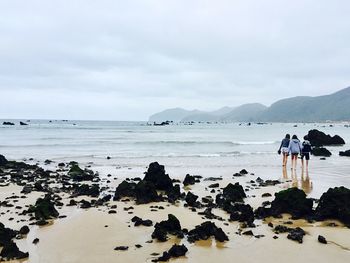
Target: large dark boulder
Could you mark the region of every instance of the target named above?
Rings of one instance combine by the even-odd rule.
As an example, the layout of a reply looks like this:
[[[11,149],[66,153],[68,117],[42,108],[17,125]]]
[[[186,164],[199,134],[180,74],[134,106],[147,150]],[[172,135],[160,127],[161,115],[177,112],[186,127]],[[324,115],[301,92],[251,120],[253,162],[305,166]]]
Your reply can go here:
[[[172,180],[170,179],[169,175],[165,173],[165,169],[163,165],[159,165],[158,162],[154,162],[150,164],[148,169],[146,173],[145,171],[145,176],[143,180],[149,182],[153,183],[157,190],[165,190],[165,191],[172,188],[173,186]]]
[[[4,156],[0,154],[0,167],[7,165],[8,161]]]
[[[140,181],[135,187],[135,191],[136,203],[140,204],[144,204],[152,202],[156,202],[161,201],[161,199],[157,192],[155,187],[153,184],[153,183],[146,181]]]
[[[183,237],[183,233],[181,229],[181,225],[179,220],[173,215],[172,214],[168,214],[168,219],[155,224],[155,228],[152,234],[152,238],[156,239],[161,242],[165,242],[167,239],[167,234],[171,234],[181,238]]]
[[[53,202],[50,195],[48,194],[43,198],[38,198],[34,206],[30,206],[28,210],[29,213],[34,213],[37,220],[44,220],[48,219],[57,218],[59,215],[58,211],[56,210]]]
[[[123,197],[136,197],[135,191],[136,183],[130,182],[124,181],[122,182],[117,186],[113,200],[115,201],[119,200]]]
[[[344,223],[348,227],[350,227],[350,189],[343,187],[337,187],[328,189],[328,191],[322,194],[315,212],[317,220],[336,219]]]
[[[197,207],[201,204],[198,202],[197,203],[198,196],[194,194],[189,191],[186,196],[185,199],[186,203],[190,206],[193,207]]]
[[[294,187],[275,193],[275,198],[271,204],[271,215],[277,216],[283,213],[290,213],[293,217],[298,218],[304,217],[312,214],[313,200],[306,198],[306,195],[304,191]]]
[[[312,146],[318,146],[316,147],[331,145],[344,145],[345,143],[344,139],[337,135],[333,136],[333,137],[315,129],[308,131],[308,139],[310,142]]]
[[[27,258],[29,257],[29,253],[27,251],[26,253],[19,250],[19,249],[16,244],[12,241],[9,242],[5,244],[4,245],[0,253],[0,260],[6,260],[22,259]]]
[[[224,207],[224,210],[230,213],[230,221],[237,221],[246,223],[248,226],[252,226],[254,221],[254,215],[253,208],[248,204],[236,203]]]
[[[81,169],[78,164],[73,162],[69,171],[68,174],[74,181],[90,181],[94,179],[95,175],[94,175],[93,171],[86,169]]]
[[[350,157],[350,150],[345,150],[347,151],[340,151],[339,154],[341,156],[345,156]]]
[[[222,207],[225,203],[230,202],[242,202],[246,195],[242,186],[238,183],[233,184],[229,183],[223,190],[223,193],[216,196],[216,204]]]
[[[16,236],[17,232],[16,231],[9,228],[6,228],[3,223],[0,222],[0,246],[3,246]]]
[[[214,237],[217,241],[222,242],[227,241],[229,240],[227,236],[222,229],[216,226],[214,222],[207,221],[199,225],[197,225],[194,229],[189,231],[188,234],[188,240],[191,244],[192,243],[199,240],[206,240],[212,237]]]
[[[330,157],[332,155],[330,151],[327,149],[323,147],[314,147],[311,152],[314,156]]]
[[[193,185],[195,184],[196,180],[196,178],[195,177],[188,174],[187,173],[183,182],[184,186]]]
[[[168,201],[171,203],[173,203],[181,197],[182,195],[180,191],[180,186],[178,185],[173,185],[175,186],[170,189],[168,189],[166,193],[168,197]]]

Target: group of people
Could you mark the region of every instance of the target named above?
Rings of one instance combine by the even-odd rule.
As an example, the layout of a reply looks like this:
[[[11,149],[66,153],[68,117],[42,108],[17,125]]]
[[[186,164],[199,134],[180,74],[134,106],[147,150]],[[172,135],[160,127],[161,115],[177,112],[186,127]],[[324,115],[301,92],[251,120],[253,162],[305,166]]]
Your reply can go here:
[[[310,142],[308,139],[308,135],[304,136],[304,141],[301,143],[297,136],[298,135],[293,135],[291,140],[290,138],[290,134],[286,134],[285,138],[281,141],[281,144],[278,151],[278,154],[282,154],[283,158],[283,166],[285,167],[287,164],[288,156],[291,155],[291,157],[292,169],[296,169],[298,156],[300,155],[301,157],[302,167],[304,167],[304,159],[305,157],[306,165],[306,169],[308,169],[308,163],[310,158],[311,146]]]

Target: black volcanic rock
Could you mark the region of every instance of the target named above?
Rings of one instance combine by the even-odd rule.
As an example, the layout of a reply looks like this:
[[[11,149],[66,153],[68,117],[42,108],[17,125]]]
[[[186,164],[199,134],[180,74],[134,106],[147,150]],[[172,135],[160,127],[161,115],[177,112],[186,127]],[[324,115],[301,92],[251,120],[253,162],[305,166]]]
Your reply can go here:
[[[35,213],[35,218],[38,220],[44,220],[48,219],[57,218],[59,215],[58,211],[55,209],[54,204],[49,194],[48,194],[43,198],[38,198],[34,206],[30,206],[29,210],[28,208],[28,213]]]
[[[155,228],[152,234],[152,238],[159,240],[157,241],[165,242],[167,239],[167,234],[171,234],[180,238],[184,237],[181,229],[181,225],[179,221],[174,215],[170,214],[168,214],[168,219],[155,224]]]
[[[340,151],[339,154],[341,156],[345,156],[350,157],[350,150],[345,150],[347,151]]]
[[[11,126],[16,125],[14,123],[5,121],[4,123],[3,121],[3,125]]]
[[[248,226],[252,226],[254,221],[254,213],[252,207],[248,204],[236,203],[224,207],[224,210],[230,213],[230,220],[233,221],[245,222]]]
[[[15,237],[17,233],[16,231],[9,228],[6,228],[3,223],[0,222],[0,246],[4,246],[5,244],[9,242]]]
[[[128,182],[124,180],[123,182],[122,182],[117,186],[113,200],[115,201],[119,200],[123,197],[136,197],[135,191],[136,183],[132,182]]]
[[[0,253],[0,259],[3,260],[24,259],[29,257],[29,253],[27,251],[27,253],[20,251],[16,244],[12,241],[9,242],[3,245],[3,247]]]
[[[69,171],[68,174],[74,181],[89,181],[93,180],[95,176],[94,175],[93,171],[86,169],[81,169],[78,164],[73,162]]]
[[[175,258],[183,256],[187,253],[188,250],[186,246],[184,245],[178,245],[174,244],[170,249],[171,250],[163,252],[162,256],[156,259],[153,259],[152,262],[163,262],[167,261],[172,258]]]
[[[277,216],[283,213],[287,213],[291,214],[294,218],[300,218],[312,214],[313,200],[306,198],[305,192],[295,187],[275,193],[275,198],[271,204],[271,215]]]
[[[83,184],[81,185],[75,185],[73,193],[73,196],[80,196],[85,195],[93,197],[98,197],[100,193],[99,185],[98,184],[86,185],[88,184]]]
[[[153,184],[157,190],[165,190],[165,191],[172,188],[173,186],[172,180],[170,178],[168,174],[165,174],[165,170],[163,165],[159,165],[158,162],[157,162],[150,163],[148,170],[145,172],[145,176],[143,180],[149,182],[153,183]]]
[[[192,243],[199,240],[206,240],[210,238],[210,237],[214,237],[217,241],[222,242],[227,241],[229,240],[227,236],[223,231],[223,230],[215,225],[215,223],[208,221],[196,226],[194,229],[189,231],[188,234],[188,240],[191,244]]]
[[[152,221],[148,219],[144,220],[142,218],[135,216],[130,220],[133,222],[134,222],[134,226],[139,226],[141,225],[146,226],[148,227],[153,225],[153,222]]]
[[[20,251],[16,244],[11,240],[16,237],[17,233],[17,231],[5,227],[4,224],[0,223],[0,246],[2,246],[2,249],[0,253],[0,261],[4,260],[21,259],[26,258],[30,255],[21,251]],[[24,234],[29,232],[29,229],[25,228],[21,229],[20,234]]]
[[[327,244],[328,243],[325,237],[321,235],[319,235],[318,238],[318,242],[322,243],[323,244]]]
[[[225,202],[242,202],[246,195],[242,186],[238,183],[233,184],[229,183],[223,190],[223,193],[216,196],[216,202],[219,206],[223,206]]]
[[[303,242],[303,238],[305,234],[305,231],[299,227],[295,228],[290,228],[282,225],[278,225],[274,228],[274,232],[277,234],[282,233],[288,233],[288,234],[287,238],[294,241],[301,243]]]
[[[337,187],[328,189],[328,191],[322,194],[315,212],[317,220],[336,219],[340,221],[350,228],[350,189],[343,187]]]
[[[196,195],[195,195],[189,191],[186,196],[185,200],[188,205],[192,207],[198,207],[200,205],[198,201],[197,203],[198,196]]]
[[[332,155],[330,151],[327,149],[323,147],[314,147],[311,152],[314,156],[318,156],[329,157]]]
[[[336,145],[344,145],[345,143],[345,141],[341,137],[337,135],[333,136],[333,137],[315,129],[308,131],[308,139],[310,142],[312,146],[321,147],[319,146]]]
[[[184,186],[190,185],[194,185],[196,181],[196,178],[195,177],[188,174],[187,173],[183,182]]]
[[[303,243],[303,238],[305,234],[305,231],[299,227],[296,228],[291,230],[290,229],[289,235],[288,233],[287,238],[291,240],[296,241],[299,243]]]
[[[4,166],[8,164],[8,160],[2,155],[0,153],[0,167]]]
[[[161,198],[159,197],[155,187],[153,184],[153,183],[146,181],[140,181],[135,187],[135,192],[136,202],[139,204],[144,204],[152,202],[157,202],[161,200]]]

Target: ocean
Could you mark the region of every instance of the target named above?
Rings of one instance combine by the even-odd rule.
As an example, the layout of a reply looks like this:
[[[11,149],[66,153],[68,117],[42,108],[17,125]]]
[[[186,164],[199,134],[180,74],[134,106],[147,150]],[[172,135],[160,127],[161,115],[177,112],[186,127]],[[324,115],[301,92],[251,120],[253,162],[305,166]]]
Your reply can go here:
[[[165,166],[168,173],[187,174],[185,173],[198,174],[204,176],[229,176],[243,168],[263,178],[276,179],[291,178],[290,168],[287,166],[287,175],[282,171],[281,158],[277,153],[280,142],[286,133],[295,134],[301,139],[310,129],[318,129],[326,133],[333,135],[337,134],[344,138],[346,145],[339,147],[326,147],[332,152],[332,156],[323,160],[314,156],[310,161],[309,176],[312,187],[307,191],[312,195],[317,196],[329,187],[342,185],[350,187],[350,158],[338,156],[339,151],[350,149],[350,130],[347,123],[314,123],[310,124],[292,123],[254,124],[248,125],[244,123],[219,123],[215,124],[199,123],[191,125],[179,124],[173,124],[166,126],[151,126],[144,122],[90,121],[65,121],[31,120],[27,126],[19,126],[19,120],[0,120],[16,122],[16,126],[8,126],[0,125],[0,153],[9,159],[18,160],[28,160],[33,157],[32,162],[42,162],[47,159],[57,162],[74,160],[84,164],[89,164],[100,168],[113,166],[118,169],[118,173],[129,175],[131,170],[140,176],[150,162],[157,161]],[[297,168],[297,175],[302,186],[301,169]]]

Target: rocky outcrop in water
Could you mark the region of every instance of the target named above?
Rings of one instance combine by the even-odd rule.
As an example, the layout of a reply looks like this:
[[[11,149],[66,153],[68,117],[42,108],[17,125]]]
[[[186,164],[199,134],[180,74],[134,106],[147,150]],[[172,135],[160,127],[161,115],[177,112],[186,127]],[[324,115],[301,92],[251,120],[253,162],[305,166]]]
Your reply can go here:
[[[350,150],[345,150],[347,151],[341,151],[340,150],[339,155],[342,156],[350,157]]]
[[[314,147],[311,152],[314,156],[330,157],[332,154],[329,150],[323,147]]]
[[[328,135],[318,130],[314,129],[308,132],[308,139],[310,142],[312,146],[320,147],[320,146],[339,145],[344,145],[345,143],[344,139],[337,135],[334,136]]]

